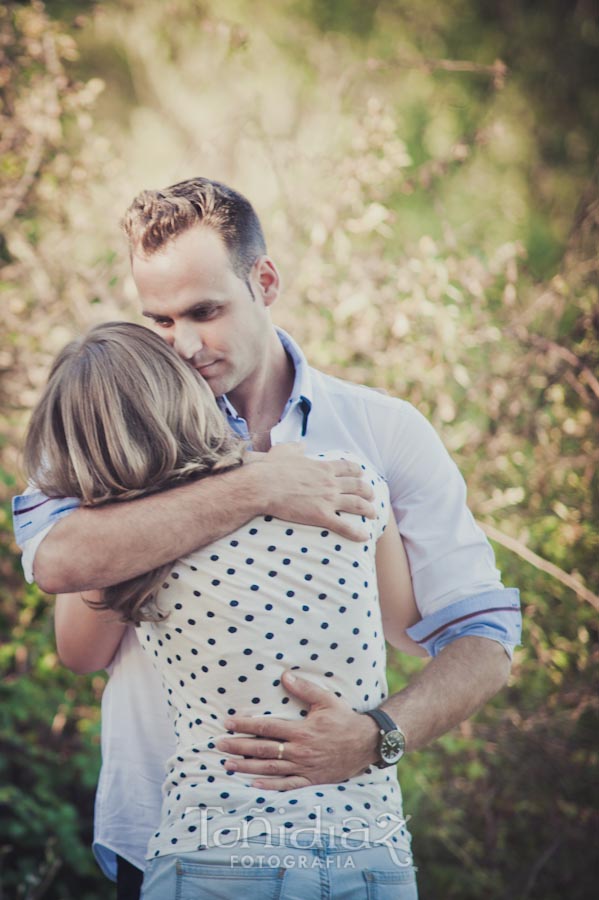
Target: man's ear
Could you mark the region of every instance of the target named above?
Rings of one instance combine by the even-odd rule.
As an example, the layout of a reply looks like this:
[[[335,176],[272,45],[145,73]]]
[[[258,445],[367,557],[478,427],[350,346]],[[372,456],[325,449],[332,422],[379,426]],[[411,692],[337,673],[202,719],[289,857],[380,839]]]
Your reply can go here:
[[[273,260],[267,256],[261,256],[256,260],[252,274],[254,282],[258,287],[265,306],[270,306],[278,297],[281,285],[280,278],[277,268]]]

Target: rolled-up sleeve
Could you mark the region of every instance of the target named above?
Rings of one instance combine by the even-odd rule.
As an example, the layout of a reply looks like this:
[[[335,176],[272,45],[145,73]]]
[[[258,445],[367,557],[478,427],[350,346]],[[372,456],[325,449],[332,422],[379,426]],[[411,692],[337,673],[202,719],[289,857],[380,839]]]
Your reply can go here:
[[[407,630],[407,634],[432,656],[436,656],[443,648],[455,640],[466,635],[484,637],[500,642],[511,659],[513,648],[521,643],[521,620],[519,592],[512,588],[503,588],[479,595],[466,597],[432,613]]]
[[[14,497],[12,503],[14,533],[16,542],[22,551],[22,565],[25,577],[28,582],[33,582],[33,564],[36,552],[40,544],[56,522],[65,516],[75,511],[81,504],[77,498],[49,498],[34,486],[30,486],[25,493]]]
[[[491,545],[467,507],[466,484],[431,424],[410,404],[400,401],[393,429],[387,423],[385,446],[381,448],[389,483],[394,511],[409,559],[415,596],[422,620],[408,631],[409,636],[419,643],[433,656],[455,639],[468,635],[485,637],[501,643],[510,657],[521,638],[521,616],[518,590],[503,587]]]

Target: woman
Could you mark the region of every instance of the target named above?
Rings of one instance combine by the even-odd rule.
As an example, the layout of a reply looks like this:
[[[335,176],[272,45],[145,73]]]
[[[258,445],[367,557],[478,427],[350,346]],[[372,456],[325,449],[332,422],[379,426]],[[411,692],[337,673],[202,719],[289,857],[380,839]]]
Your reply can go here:
[[[406,560],[383,480],[364,466],[373,484],[377,512],[368,541],[361,545],[315,527],[297,525],[263,516],[189,556],[86,599],[92,604],[118,612],[123,621],[137,624],[136,634],[161,674],[172,713],[178,749],[167,765],[161,825],[149,844],[143,898],[159,900],[172,896],[216,896],[216,882],[226,892],[235,847],[289,846],[291,835],[316,830],[339,845],[338,861],[352,855],[376,882],[378,895],[416,897],[412,868],[395,864],[382,846],[386,843],[407,860],[410,840],[403,826],[390,835],[389,818],[401,823],[401,795],[394,771],[374,768],[339,785],[312,786],[283,794],[256,786],[217,750],[227,717],[240,712],[294,719],[308,712],[280,686],[281,671],[292,668],[346,700],[356,712],[375,708],[387,697],[384,632],[410,653],[420,651],[403,633],[417,618]],[[142,326],[114,323],[93,328],[85,338],[67,345],[54,364],[47,387],[33,415],[26,445],[26,464],[30,475],[48,496],[77,496],[87,505],[126,500],[242,464],[255,464],[243,444],[230,433],[208,386],[159,338]],[[286,890],[298,876],[302,878],[301,896],[307,898],[310,878],[318,891],[317,873],[293,871],[291,865],[252,866],[260,892]],[[279,758],[284,758],[284,734],[280,735]]]

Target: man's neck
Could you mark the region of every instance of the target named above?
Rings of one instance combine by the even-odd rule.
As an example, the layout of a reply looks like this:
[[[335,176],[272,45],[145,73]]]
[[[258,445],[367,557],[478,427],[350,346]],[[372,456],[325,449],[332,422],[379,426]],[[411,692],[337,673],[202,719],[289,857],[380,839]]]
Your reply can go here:
[[[295,370],[294,365],[284,348],[275,330],[273,329],[260,365],[251,378],[227,395],[238,413],[246,420],[250,434],[254,436],[253,444],[255,449],[266,450],[270,448],[270,430],[280,420],[292,391],[295,378]]]

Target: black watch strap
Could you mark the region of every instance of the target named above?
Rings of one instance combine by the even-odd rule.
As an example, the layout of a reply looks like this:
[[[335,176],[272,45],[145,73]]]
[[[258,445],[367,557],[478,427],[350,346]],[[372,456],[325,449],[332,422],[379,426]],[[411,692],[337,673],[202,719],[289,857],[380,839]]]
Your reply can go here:
[[[371,717],[377,724],[384,733],[398,729],[396,724],[387,713],[380,709],[373,709],[375,710],[365,711],[365,714]]]

